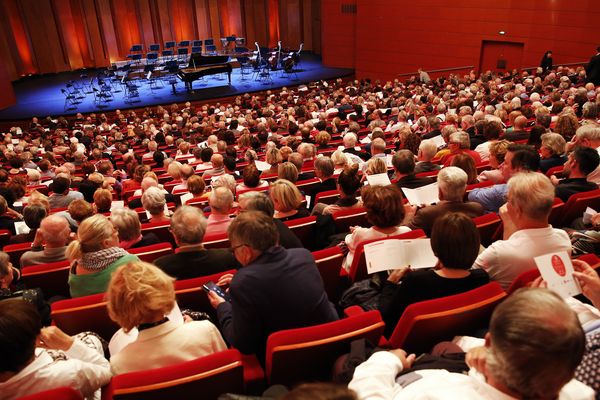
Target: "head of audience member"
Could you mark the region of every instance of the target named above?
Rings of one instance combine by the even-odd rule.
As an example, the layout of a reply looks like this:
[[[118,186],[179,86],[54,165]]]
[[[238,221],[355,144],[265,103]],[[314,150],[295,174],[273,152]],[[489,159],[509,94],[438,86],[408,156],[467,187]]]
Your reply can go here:
[[[273,217],[275,209],[272,201],[266,193],[262,192],[255,191],[252,191],[241,194],[239,198],[239,209],[240,213],[248,211],[258,211],[262,212],[270,217]]]
[[[497,140],[500,136],[504,134],[504,130],[502,125],[500,121],[493,120],[491,121],[485,121],[481,126],[483,129],[483,135],[487,141]]]
[[[460,153],[462,150],[469,149],[470,143],[469,135],[463,131],[459,131],[451,134],[449,140],[448,144],[448,148],[451,153]]]
[[[111,212],[111,208],[113,199],[112,192],[107,189],[97,189],[94,193],[93,199],[94,201],[93,207],[94,207],[96,213],[100,213],[102,214]]]
[[[501,169],[505,182],[518,172],[530,172],[539,170],[540,158],[539,153],[531,146],[520,144],[510,144],[507,149],[505,156],[504,162]]]
[[[348,159],[346,155],[343,151],[339,150],[336,150],[331,156],[331,158],[334,164],[334,169],[337,170],[341,170],[345,168],[348,164]]]
[[[10,257],[6,252],[0,251],[0,289],[10,289],[12,283],[14,278],[14,273],[13,266],[11,262]]]
[[[298,209],[302,203],[303,197],[296,185],[291,182],[284,179],[279,179],[272,183],[270,190],[270,195],[274,204],[275,210],[281,213],[288,212]]]
[[[245,186],[249,188],[254,188],[258,187],[261,182],[260,175],[261,177],[261,171],[259,171],[255,164],[251,163],[244,167],[242,174],[243,181]]]
[[[128,208],[117,208],[111,212],[111,216],[110,221],[118,233],[120,243],[119,244],[120,247],[126,249],[130,248],[142,239],[141,226],[138,215],[135,211]]]
[[[366,165],[365,174],[368,175],[373,175],[387,173],[387,167],[386,162],[382,159],[378,157],[373,157],[368,160]]]
[[[182,177],[183,181],[187,181],[190,177],[194,175],[195,171],[193,167],[191,165],[187,164],[183,164],[180,169],[181,179]]]
[[[331,178],[334,172],[334,164],[331,158],[326,156],[322,156],[316,158],[314,162],[315,176],[323,181]]]
[[[490,153],[489,160],[490,166],[494,168],[499,168],[504,161],[510,142],[506,140],[499,140],[494,142],[490,143],[489,148]]]
[[[210,194],[208,202],[211,208],[211,213],[222,215],[229,215],[232,206],[234,198],[233,194],[229,188],[224,186],[222,186],[213,189]]]
[[[431,139],[427,139],[420,142],[417,158],[419,162],[430,162],[435,156],[437,152],[437,146]]]
[[[506,206],[508,217],[515,223],[517,230],[527,228],[542,228],[548,226],[548,218],[553,205],[555,194],[554,186],[549,179],[543,174],[536,172],[530,172],[528,173],[519,173],[512,176],[508,182],[508,193]]]
[[[228,234],[232,250],[236,259],[242,266],[246,266],[258,258],[264,252],[270,248],[277,245],[279,241],[279,234],[273,218],[260,211],[248,211],[240,214],[232,221],[228,228]]]
[[[33,169],[29,169],[28,168],[27,173],[28,184],[33,186],[41,184],[40,183],[41,175],[39,171]]]
[[[58,215],[49,215],[41,221],[39,231],[46,248],[59,248],[64,247],[69,243],[71,231],[69,224],[65,217]]]
[[[600,125],[592,124],[586,124],[577,129],[574,142],[578,145],[589,147],[596,149],[600,146]]]
[[[356,135],[352,132],[347,132],[343,137],[343,145],[345,149],[353,149],[356,145],[358,140]]]
[[[314,145],[310,143],[301,143],[298,147],[298,153],[302,154],[303,160],[310,160],[314,158],[316,153],[316,150]]]
[[[569,155],[567,160],[564,165],[564,173],[570,178],[584,178],[586,177],[597,168],[600,162],[600,157],[595,149],[583,146],[576,146],[574,150]]]
[[[576,315],[559,296],[550,290],[538,288],[527,288],[518,290],[497,306],[492,315],[489,332],[486,336],[486,344],[487,352],[485,372],[488,383],[516,398],[531,399],[555,399],[563,386],[573,378],[575,370],[581,361],[585,348],[585,336]]]
[[[405,210],[403,204],[402,195],[397,186],[393,185],[382,186],[377,185],[375,186],[368,186],[363,189],[361,193],[362,201],[367,213],[366,217],[369,223],[378,228],[388,228],[395,227],[401,224],[405,215]]]
[[[224,167],[223,160],[223,156],[220,154],[216,153],[211,156],[211,160],[210,161],[212,165],[213,169],[221,169]]]
[[[212,156],[214,152],[214,151],[211,147],[207,147],[202,149],[200,154],[200,158],[203,163],[207,163],[210,162]]]
[[[315,142],[318,146],[322,148],[326,148],[328,146],[330,139],[331,141],[331,136],[328,132],[324,131],[320,131],[315,137]]]
[[[301,154],[297,152],[294,152],[290,154],[288,158],[288,162],[292,163],[296,168],[299,173],[302,169],[304,162],[303,158]]]
[[[397,175],[400,177],[414,174],[415,165],[414,154],[409,150],[403,149],[396,152],[392,158],[392,164]]]
[[[473,158],[466,154],[458,154],[452,158],[451,166],[455,166],[461,169],[466,173],[468,177],[467,184],[472,184],[477,183],[477,170],[475,162]]]
[[[285,179],[295,184],[298,179],[298,170],[294,164],[290,162],[283,162],[278,167],[278,179]]]
[[[28,204],[23,210],[23,219],[25,223],[30,229],[34,231],[38,229],[42,221],[47,215],[47,211],[45,207],[39,204]]]
[[[118,231],[113,226],[108,218],[100,214],[96,214],[82,221],[77,230],[76,240],[71,241],[66,251],[67,258],[72,261],[79,260],[86,254],[113,247],[117,247],[119,243]],[[43,220],[41,229],[45,228]]]
[[[214,180],[212,184],[213,190],[219,187],[224,187],[229,189],[234,196],[235,197],[237,183],[235,179],[232,175],[228,174],[224,174],[219,176]]]
[[[563,136],[557,133],[546,133],[541,136],[541,140],[540,153],[542,159],[547,159],[564,154],[566,146],[566,142]]]
[[[143,194],[141,200],[143,208],[150,214],[152,219],[163,217],[165,217],[164,208],[166,202],[165,193],[160,189],[156,187],[149,187]]]
[[[108,287],[107,296],[107,307],[110,318],[118,324],[126,332],[144,323],[150,323],[162,320],[173,308],[175,304],[174,280],[156,266],[142,261],[136,261],[120,266],[113,274]]]
[[[62,174],[59,174],[54,178],[50,188],[54,193],[64,195],[68,193],[71,183],[70,179]]]
[[[480,235],[472,219],[465,214],[461,213],[448,213],[436,219],[431,232],[431,247],[441,266],[452,269],[460,269],[467,270],[471,269],[479,253],[480,245]],[[448,167],[441,170],[443,171],[453,167]]]
[[[91,204],[85,200],[81,199],[78,199],[71,202],[68,207],[68,212],[71,217],[79,224],[85,219],[94,215],[94,210]]]
[[[154,177],[156,176],[149,176],[148,174],[154,174],[150,172],[141,180],[141,188],[142,192],[144,192],[148,189],[152,187],[158,187],[158,180]]]
[[[171,219],[171,231],[174,237],[176,243],[179,247],[184,246],[201,245],[206,231],[207,224],[207,220],[198,208],[189,206],[182,206],[176,210]]]
[[[441,169],[438,175],[438,191],[440,200],[456,202],[462,202],[466,188],[468,176],[466,172],[460,168],[455,166],[450,166]]]
[[[196,175],[192,175],[187,181],[187,188],[190,193],[195,197],[199,197],[204,193],[206,186],[204,179]]]
[[[384,154],[386,145],[385,140],[381,138],[375,138],[371,143],[371,154],[373,155],[380,154]]]
[[[172,161],[169,165],[167,169],[167,172],[171,177],[174,181],[180,180],[181,178],[181,168],[182,164],[177,161]]]
[[[35,353],[35,349],[38,343],[38,337],[41,331],[42,325],[40,314],[34,305],[22,299],[7,299],[0,302],[0,355],[0,374],[17,374],[30,364],[36,360]]]
[[[283,160],[280,150],[276,148],[270,148],[266,153],[266,162],[271,165],[272,168],[277,167]]]
[[[357,193],[361,186],[361,179],[358,173],[358,164],[355,164],[344,168],[338,177],[337,182],[337,188],[339,193],[341,197],[355,197]]]

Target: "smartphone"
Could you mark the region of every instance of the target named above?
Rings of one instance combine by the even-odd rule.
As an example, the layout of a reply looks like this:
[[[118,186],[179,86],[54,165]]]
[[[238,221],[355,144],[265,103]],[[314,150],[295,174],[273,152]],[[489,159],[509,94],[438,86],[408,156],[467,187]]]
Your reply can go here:
[[[212,291],[216,293],[218,295],[223,298],[227,301],[230,301],[230,297],[228,293],[227,293],[221,288],[212,281],[210,281],[203,285],[202,284],[202,288],[207,292]]]

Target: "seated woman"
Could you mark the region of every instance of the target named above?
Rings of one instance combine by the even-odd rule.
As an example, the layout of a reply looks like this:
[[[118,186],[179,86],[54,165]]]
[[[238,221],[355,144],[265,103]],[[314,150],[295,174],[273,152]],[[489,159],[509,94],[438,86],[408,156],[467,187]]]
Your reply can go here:
[[[334,175],[337,175],[341,173],[349,164],[348,158],[347,158],[345,153],[338,149],[332,153],[331,158],[334,164]]]
[[[137,327],[138,333],[137,340],[129,344],[116,354],[112,354],[110,361],[113,373],[118,374],[162,367],[194,359],[228,349],[216,327],[208,320],[184,322],[180,320],[170,320],[167,316],[176,305],[173,279],[157,267],[148,263],[138,261],[124,264],[114,272],[107,294],[109,316],[127,332]]]
[[[206,187],[206,183],[199,175],[194,175],[188,178],[187,185],[188,192],[194,196],[192,198],[186,201],[186,205],[187,204],[194,201],[203,200],[207,200],[210,193],[205,191]]]
[[[281,163],[278,167],[278,179],[284,179],[289,181],[295,184],[297,182],[299,173],[296,166],[290,162],[285,162]]]
[[[245,166],[242,173],[243,183],[237,185],[236,192],[242,191],[250,189],[256,189],[270,186],[268,182],[260,179],[261,173],[258,169],[254,163]]]
[[[97,189],[93,195],[93,206],[95,213],[102,214],[110,214],[111,210],[113,198],[111,190],[106,189]]]
[[[362,177],[363,182],[367,181],[367,175],[376,175],[380,174],[387,173],[387,166],[385,161],[381,158],[377,157],[372,157],[374,158],[369,159],[364,170],[364,173]]]
[[[147,246],[160,243],[160,240],[154,233],[150,232],[142,234],[141,230],[141,226],[138,215],[135,211],[128,208],[118,208],[113,210],[110,217],[110,221],[117,230],[119,238],[119,247],[126,250],[131,248],[135,248]]]
[[[69,336],[54,326],[42,328],[39,313],[33,305],[17,298],[0,302],[0,372],[0,391],[2,399],[11,400],[35,393],[67,386],[79,391],[86,399],[100,399],[99,389],[110,382],[111,376],[110,365],[101,353],[102,345],[98,339],[90,335],[86,337],[86,343],[74,337]],[[58,352],[49,352],[45,349],[60,350],[64,355]],[[86,344],[93,342],[94,348]]]
[[[122,185],[122,189],[123,193],[142,188],[141,187],[141,183],[145,173],[149,171],[149,167],[144,165],[140,165],[132,164],[133,169],[129,171],[131,178],[123,181]]]
[[[567,158],[565,154],[566,144],[564,137],[557,133],[551,133],[542,134],[541,139],[540,156],[541,154],[540,167],[540,172],[545,173],[551,168],[561,166],[566,162]]]
[[[353,165],[345,168],[338,177],[336,187],[340,197],[334,204],[326,205],[328,204],[320,203],[316,204],[313,210],[313,214],[332,214],[338,211],[350,208],[362,207],[362,201],[357,199],[357,193],[361,185],[361,180],[358,174],[358,164]]]
[[[166,201],[165,194],[162,190],[156,187],[149,187],[143,194],[141,199],[143,207],[149,215],[149,222],[155,223],[156,222],[160,222],[169,221],[170,219],[165,210]]]
[[[351,233],[346,236],[345,243],[349,251],[344,261],[343,265],[346,270],[349,270],[353,260],[355,250],[362,242],[373,239],[383,238],[409,232],[411,229],[405,226],[400,226],[405,216],[405,211],[403,203],[402,195],[399,188],[394,185],[382,186],[367,186],[361,192],[363,204],[367,212],[366,217],[368,222],[374,226],[368,228],[357,226],[350,229]]]
[[[480,242],[479,234],[471,218],[461,213],[449,213],[438,219],[434,224],[431,236],[431,248],[439,260],[434,269],[430,269],[411,271],[409,267],[400,268],[391,273],[384,284],[379,301],[379,309],[386,324],[385,336],[389,337],[393,332],[404,310],[411,304],[418,302],[462,293],[476,288],[489,282],[489,276],[485,270],[471,268],[479,252]]]
[[[15,235],[11,236],[9,243],[12,244],[33,242],[37,231],[39,228],[42,220],[47,216],[47,212],[43,205],[34,202],[33,204],[31,203],[26,206],[23,211],[23,219],[27,227],[30,229],[28,233],[22,233]]]
[[[463,170],[467,175],[467,185],[475,184],[479,182],[477,178],[477,170],[475,162],[473,158],[466,154],[457,154],[452,160],[450,164],[451,166],[455,166]]]
[[[274,147],[267,150],[265,157],[265,161],[272,167],[262,172],[262,176],[276,175],[278,172],[278,168],[279,164],[284,160],[279,149]]]
[[[499,140],[489,144],[489,163],[492,169],[482,171],[477,178],[479,182],[490,181],[495,184],[504,182],[504,178],[500,167],[503,163],[510,142],[506,140]]]
[[[300,207],[303,201],[303,197],[299,190],[292,182],[283,179],[279,179],[271,185],[270,192],[270,196],[274,204],[275,212],[273,216],[283,222],[284,221],[306,217],[311,215],[306,207]]]
[[[119,247],[119,241],[118,232],[105,216],[98,214],[84,220],[80,225],[77,232],[77,239],[70,243],[66,251],[67,258],[71,261],[71,267],[69,278],[70,293],[72,298],[105,292],[112,274],[117,267],[131,261],[138,260],[137,256],[129,254],[126,250]]]

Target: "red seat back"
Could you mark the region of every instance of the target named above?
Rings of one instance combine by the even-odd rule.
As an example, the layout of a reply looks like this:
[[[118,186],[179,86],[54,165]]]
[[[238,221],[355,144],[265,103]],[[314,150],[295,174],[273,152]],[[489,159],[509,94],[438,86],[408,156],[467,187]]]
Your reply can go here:
[[[600,189],[573,194],[568,200],[564,207],[560,224],[561,227],[569,227],[573,220],[582,216],[587,207],[590,207],[595,210],[600,210]]]
[[[202,242],[203,246],[208,249],[215,248],[229,248],[230,246],[229,238],[227,233],[222,233],[224,234],[213,235],[205,237]]]
[[[243,369],[241,355],[238,350],[230,349],[193,360],[165,367],[135,372],[114,376],[106,389],[107,393],[105,399],[126,400],[144,400],[181,399],[193,397],[194,393],[198,398],[215,399],[223,393],[229,392],[236,393],[244,393]]]
[[[70,265],[68,260],[32,266],[25,266],[21,272],[21,278],[27,288],[41,288],[46,298],[54,296],[70,297],[68,281]]]
[[[27,243],[9,244],[3,247],[3,251],[7,253],[10,257],[11,263],[16,267],[20,266],[20,259],[23,254],[31,249],[32,242],[25,242]]]
[[[336,303],[339,299],[340,270],[342,266],[344,255],[340,248],[337,245],[332,247],[317,251],[312,253],[314,259],[320,274],[323,281],[324,287],[330,301]]]
[[[142,260],[149,263],[153,263],[156,259],[163,256],[168,255],[173,253],[173,247],[170,243],[165,242],[161,243],[135,248],[128,249],[128,253],[136,255]]]
[[[505,298],[506,294],[498,283],[492,282],[464,293],[415,303],[406,308],[388,342],[392,348],[401,348],[410,353],[418,353],[427,352],[436,344],[445,340],[450,340],[457,335],[473,334],[476,330],[487,326],[494,308]]]
[[[331,190],[329,191],[319,192],[316,196],[314,200],[313,204],[321,203],[326,204],[332,204],[336,202],[340,197],[339,191],[335,190]]]
[[[502,223],[502,221],[499,216],[495,213],[489,213],[472,219],[475,224],[480,236],[481,244],[486,247],[492,243],[494,239],[494,235],[497,231]]]
[[[355,226],[370,227],[371,225],[366,218],[366,209],[363,207],[358,207],[356,208],[351,208],[338,211],[332,214],[333,221],[336,227],[336,231],[340,233],[343,232],[349,232],[351,226]]]
[[[312,239],[313,235],[313,231],[316,225],[317,218],[314,216],[310,216],[308,217],[301,218],[285,221],[284,223],[298,238],[302,242],[303,246],[307,248],[311,247]]]
[[[61,387],[59,388],[53,389],[22,397],[19,398],[19,400],[83,400],[81,393],[70,387]]]
[[[142,233],[152,232],[163,242],[167,242],[175,246],[175,242],[173,236],[170,231],[170,221],[166,221],[162,222],[154,223],[151,222],[142,224],[141,229]]]
[[[217,283],[220,277],[226,274],[235,274],[236,270],[229,270],[224,272],[190,279],[180,280],[175,282],[175,292],[178,305],[182,309],[192,309],[192,310],[205,312],[213,317],[216,315],[214,308],[211,306],[207,296],[202,287],[205,283],[212,281]]]
[[[368,339],[373,343],[378,343],[385,327],[379,311],[370,311],[333,322],[309,327],[285,330],[273,333],[269,337],[267,341],[266,358],[266,373],[269,384],[281,384],[289,386],[299,382],[317,380],[327,381],[331,380],[331,373],[334,362],[340,355],[350,352],[350,342],[357,339],[364,338]]]

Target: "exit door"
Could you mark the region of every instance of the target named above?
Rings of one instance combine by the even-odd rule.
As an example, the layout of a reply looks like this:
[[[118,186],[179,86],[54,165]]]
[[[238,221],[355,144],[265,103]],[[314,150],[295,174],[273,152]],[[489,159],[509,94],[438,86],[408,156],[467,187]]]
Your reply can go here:
[[[483,41],[482,44],[479,68],[479,72],[483,73],[489,70],[493,72],[505,72],[521,68],[521,64],[524,46],[524,43],[509,42],[501,41]]]

